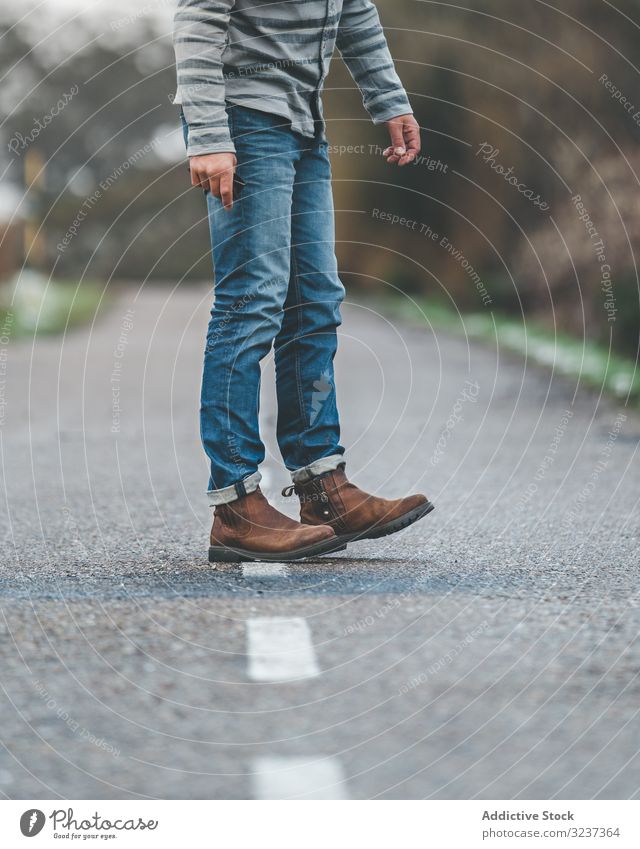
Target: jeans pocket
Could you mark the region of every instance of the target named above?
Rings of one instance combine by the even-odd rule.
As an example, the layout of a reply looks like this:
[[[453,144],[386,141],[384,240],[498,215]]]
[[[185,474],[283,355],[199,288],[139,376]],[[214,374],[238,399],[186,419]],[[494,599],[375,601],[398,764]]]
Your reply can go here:
[[[234,114],[234,110],[236,107],[228,102],[225,103],[225,108],[227,115],[229,132],[232,140],[235,141],[236,131],[236,123]]]

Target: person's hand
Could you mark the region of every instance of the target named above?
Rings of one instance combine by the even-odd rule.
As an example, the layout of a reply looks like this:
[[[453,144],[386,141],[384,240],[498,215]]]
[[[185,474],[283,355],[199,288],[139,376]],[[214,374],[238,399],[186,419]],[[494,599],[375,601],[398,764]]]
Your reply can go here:
[[[415,160],[421,148],[420,133],[420,127],[412,114],[397,116],[386,122],[391,140],[391,145],[383,151],[383,155],[389,164],[397,164],[403,166]]]
[[[225,209],[231,209],[233,205],[233,180],[237,161],[235,155],[229,152],[222,152],[189,157],[189,162],[192,185],[201,187],[206,190],[210,190],[213,195],[220,198]]]

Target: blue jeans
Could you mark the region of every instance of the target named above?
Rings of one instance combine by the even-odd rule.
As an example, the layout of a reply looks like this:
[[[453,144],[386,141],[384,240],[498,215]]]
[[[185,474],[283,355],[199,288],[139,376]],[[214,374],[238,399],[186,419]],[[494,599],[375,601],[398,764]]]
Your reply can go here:
[[[336,468],[343,461],[333,368],[344,288],[338,276],[334,245],[334,220],[330,167],[324,135],[311,139],[295,133],[283,117],[228,103],[229,125],[236,149],[237,174],[245,184],[230,211],[223,208],[220,199],[206,192],[215,275],[214,296],[205,349],[200,414],[202,443],[210,462],[209,503],[223,504],[257,488],[260,478],[258,468],[266,455],[258,424],[261,360],[274,348],[278,410],[277,439],[285,465],[296,481]]]

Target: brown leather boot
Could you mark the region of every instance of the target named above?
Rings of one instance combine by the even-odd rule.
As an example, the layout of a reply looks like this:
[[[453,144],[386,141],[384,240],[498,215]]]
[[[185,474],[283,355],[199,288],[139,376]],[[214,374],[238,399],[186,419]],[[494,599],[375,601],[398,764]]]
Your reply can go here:
[[[332,527],[313,527],[300,524],[272,507],[259,489],[233,502],[215,507],[214,518],[210,539],[209,562],[235,562],[261,560],[270,561],[293,560],[343,549],[346,544],[338,541]]]
[[[434,509],[434,505],[423,495],[418,494],[395,500],[389,500],[366,493],[348,481],[342,464],[335,470],[316,477],[307,482],[294,485],[283,490],[283,495],[290,495],[294,490],[299,497],[301,505],[301,523],[311,525],[329,525],[335,530],[337,537],[345,543],[355,539],[372,539],[394,533],[410,525]]]

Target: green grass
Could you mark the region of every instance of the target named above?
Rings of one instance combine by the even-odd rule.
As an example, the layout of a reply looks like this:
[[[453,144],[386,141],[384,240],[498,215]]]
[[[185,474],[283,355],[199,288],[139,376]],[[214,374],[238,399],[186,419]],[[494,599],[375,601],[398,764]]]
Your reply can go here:
[[[36,334],[54,334],[87,322],[93,318],[99,307],[103,289],[102,285],[89,281],[83,282],[79,285],[74,281],[50,280],[34,272],[29,271],[22,273],[16,282],[3,284],[0,305],[0,327],[9,328],[10,335],[18,337]]]
[[[640,371],[632,360],[613,353],[605,346],[586,339],[580,339],[561,332],[555,333],[535,320],[519,321],[511,317],[488,310],[483,313],[459,314],[441,301],[423,296],[409,297],[394,295],[377,302],[380,309],[411,321],[456,333],[465,334],[472,338],[492,343],[522,355],[540,365],[548,367],[597,389],[603,388],[606,392],[621,400],[627,399],[635,405],[640,405]]]

